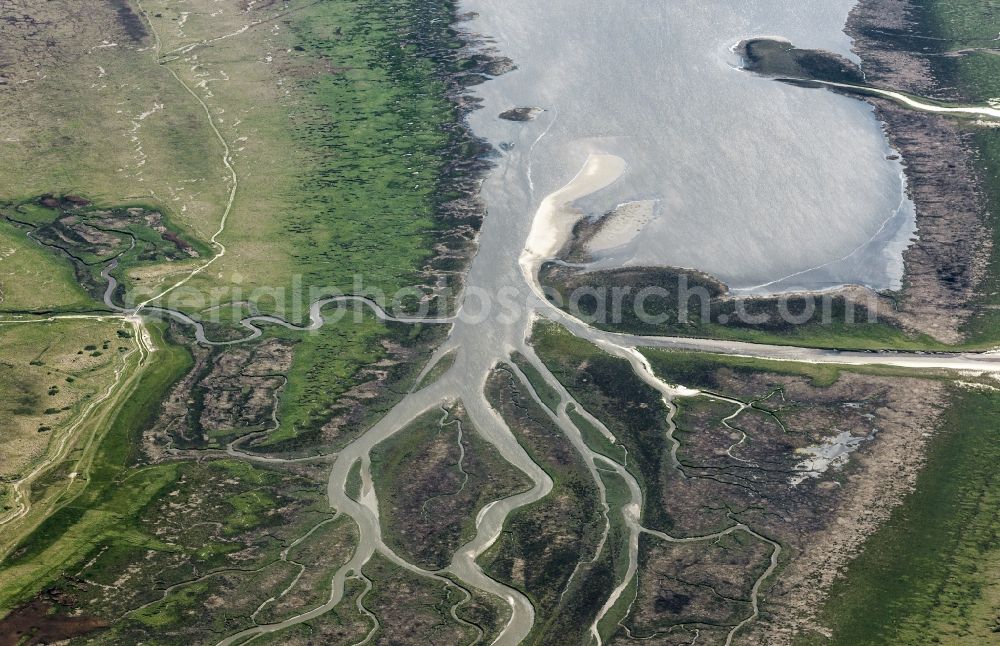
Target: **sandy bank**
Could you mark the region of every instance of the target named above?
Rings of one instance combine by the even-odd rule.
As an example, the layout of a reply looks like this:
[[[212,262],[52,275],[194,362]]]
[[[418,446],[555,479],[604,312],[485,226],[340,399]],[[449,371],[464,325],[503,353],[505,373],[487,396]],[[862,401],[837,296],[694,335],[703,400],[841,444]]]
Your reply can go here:
[[[582,214],[571,205],[577,200],[610,186],[623,175],[627,165],[623,158],[609,154],[591,154],[577,175],[567,184],[544,199],[537,210],[519,262],[525,277],[531,285],[537,287],[537,270],[543,262],[555,257],[571,237],[573,227]]]

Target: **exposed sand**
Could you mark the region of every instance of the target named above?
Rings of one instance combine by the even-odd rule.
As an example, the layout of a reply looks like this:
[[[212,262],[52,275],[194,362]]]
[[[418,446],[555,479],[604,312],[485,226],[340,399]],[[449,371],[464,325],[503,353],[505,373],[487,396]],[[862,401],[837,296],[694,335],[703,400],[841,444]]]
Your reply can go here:
[[[519,261],[523,273],[530,285],[537,286],[537,271],[542,263],[556,256],[570,238],[574,226],[581,216],[580,212],[572,206],[573,202],[609,186],[621,177],[627,166],[625,160],[615,155],[607,154],[590,154],[579,173],[567,184],[544,199],[535,214],[529,234]]]
[[[586,250],[592,254],[604,252],[626,245],[634,240],[654,217],[655,200],[643,200],[623,203],[616,208],[601,222],[600,228],[586,244]]]

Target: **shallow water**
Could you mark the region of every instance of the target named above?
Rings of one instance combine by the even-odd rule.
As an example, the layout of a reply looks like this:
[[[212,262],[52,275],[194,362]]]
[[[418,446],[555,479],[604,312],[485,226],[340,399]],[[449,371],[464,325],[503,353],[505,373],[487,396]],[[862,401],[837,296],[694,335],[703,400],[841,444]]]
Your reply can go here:
[[[580,172],[598,187],[604,174],[584,165],[597,157],[618,169],[617,156],[628,164],[622,179],[576,203],[596,215],[628,200],[657,199],[657,211],[632,249],[619,251],[617,260],[691,266],[714,272],[737,286],[753,286],[817,264],[817,259],[843,257],[872,237],[901,201],[900,167],[885,160],[888,149],[869,108],[850,99],[778,85],[733,69],[728,46],[745,37],[767,33],[784,35],[802,45],[846,50],[848,40],[839,32],[849,3],[840,1],[801,8],[797,3],[743,2],[743,15],[719,3],[630,1],[615,6],[590,2],[583,8],[566,0],[489,2],[466,0],[461,9],[481,12],[467,27],[497,37],[496,46],[520,65],[520,69],[476,88],[485,105],[470,118],[474,131],[497,144],[512,143],[484,184],[482,195],[489,210],[451,334],[435,356],[456,351],[454,365],[433,384],[409,394],[369,431],[339,452],[329,479],[330,504],[359,522],[359,551],[336,575],[328,609],[341,602],[344,580],[376,551],[423,576],[436,577],[402,561],[385,545],[368,464],[370,450],[424,413],[450,401],[462,400],[472,424],[512,464],[523,470],[533,483],[531,490],[486,506],[477,516],[476,537],[458,551],[447,571],[470,586],[506,599],[513,614],[495,645],[518,644],[531,630],[535,611],[525,595],[485,576],[476,559],[496,538],[508,514],[547,495],[553,485],[486,400],[483,389],[492,368],[516,350],[525,355],[564,400],[552,417],[588,462],[600,491],[593,455],[568,416],[569,395],[524,341],[534,316],[541,313],[563,323],[574,334],[630,361],[642,378],[669,397],[668,387],[659,382],[631,347],[641,344],[674,347],[704,344],[737,354],[749,347],[730,342],[623,337],[591,329],[538,299],[532,268],[549,248],[544,230],[525,248],[532,222],[539,213],[559,219],[559,195],[585,195],[587,186],[566,186]],[[900,277],[882,247],[855,255],[879,268],[844,272],[845,278],[887,287]],[[636,572],[642,494],[626,468],[608,463],[628,483],[629,577]],[[807,356],[812,360],[871,361],[871,357],[767,347],[768,356]],[[532,123],[514,123],[497,119],[498,113],[516,106],[538,106],[548,110]],[[362,502],[351,500],[345,488],[354,461],[362,460]],[[257,627],[224,643],[274,628]],[[777,544],[770,567],[754,587],[777,566]],[[314,616],[308,613],[285,623],[298,623]]]
[[[515,144],[483,191],[492,219],[502,221],[511,247],[519,250],[539,201],[574,175],[589,153],[610,153],[626,159],[628,172],[616,185],[579,204],[587,213],[597,216],[628,200],[656,200],[655,215],[634,240],[602,255],[600,265],[651,264],[696,268],[718,276],[733,288],[759,293],[806,289],[825,289],[850,282],[882,289],[899,287],[902,273],[901,253],[914,232],[913,206],[905,199],[901,162],[886,159],[892,152],[869,105],[828,92],[792,87],[742,72],[730,48],[741,39],[764,35],[783,36],[801,47],[829,49],[851,57],[849,40],[842,30],[853,0],[791,1],[630,0],[622,3],[512,0],[502,3],[466,0],[462,8],[480,13],[467,27],[492,39],[499,52],[514,59],[519,69],[476,88],[486,107],[471,116],[474,131],[494,142]],[[537,106],[547,111],[529,124],[497,120],[501,111],[517,106]]]

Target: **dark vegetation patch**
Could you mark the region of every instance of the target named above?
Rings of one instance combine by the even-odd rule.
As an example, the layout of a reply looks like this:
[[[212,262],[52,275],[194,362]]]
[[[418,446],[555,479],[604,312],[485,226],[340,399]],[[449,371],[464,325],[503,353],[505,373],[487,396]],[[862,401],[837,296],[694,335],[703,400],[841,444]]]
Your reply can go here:
[[[271,339],[234,346],[208,347],[189,345],[195,362],[188,374],[174,386],[162,405],[155,423],[144,435],[144,448],[147,458],[154,462],[161,460],[174,449],[192,449],[219,448],[233,440],[251,433],[274,430],[278,399],[292,361],[292,343],[282,340]]]
[[[538,108],[530,107],[519,107],[507,110],[499,114],[499,118],[504,120],[516,122],[526,122],[534,120],[536,117],[542,110]]]
[[[536,351],[549,369],[586,410],[603,422],[628,452],[630,470],[644,490],[643,522],[648,526],[662,530],[667,521],[663,497],[666,485],[663,481],[666,471],[663,461],[668,450],[666,439],[667,427],[666,412],[659,395],[639,379],[626,361],[615,358],[553,324],[542,324],[535,327],[531,341]]]
[[[291,588],[278,590],[273,588],[267,591],[277,599],[263,608],[257,616],[258,623],[270,624],[286,620],[306,609],[318,607],[326,603],[329,597],[333,577],[337,570],[353,556],[358,540],[357,524],[350,517],[341,515],[331,520],[325,520],[311,530],[307,537],[289,550],[286,556],[287,562],[302,568],[301,573]]]
[[[354,644],[363,642],[373,627],[372,620],[358,610],[358,602],[366,592],[367,588],[364,582],[358,578],[349,578],[345,583],[343,600],[336,608],[316,618],[273,633],[263,635],[254,639],[253,643],[274,646],[313,646],[331,644]]]
[[[202,257],[211,254],[210,249],[177,229],[161,212],[151,207],[139,205],[104,208],[93,205],[89,200],[73,195],[44,195],[24,202],[0,205],[0,217],[25,231],[32,240],[69,261],[73,266],[77,280],[95,300],[102,301],[107,282],[100,272],[108,267],[113,267],[112,275],[119,281],[118,299],[130,285],[127,276],[128,269],[140,266]]]
[[[751,589],[767,567],[772,549],[770,545],[745,533],[733,533],[712,541],[685,544],[669,543],[648,535],[640,537],[640,570],[637,595],[627,624],[632,635],[638,638],[649,637],[687,625],[710,627],[734,626],[752,614]]]
[[[527,644],[578,644],[586,642],[589,626],[616,584],[612,558],[594,560],[604,522],[601,514],[599,492],[581,456],[559,429],[524,390],[524,386],[509,370],[497,369],[487,383],[487,396],[492,406],[499,412],[533,460],[545,469],[554,482],[553,491],[541,501],[517,510],[508,517],[499,540],[481,559],[485,571],[491,576],[525,592],[536,608],[536,622]]]
[[[865,81],[863,73],[857,65],[841,56],[826,51],[801,49],[787,42],[768,39],[754,39],[740,43],[737,51],[745,60],[745,68],[749,71],[768,76],[818,80],[862,85]]]
[[[57,607],[67,603],[65,596],[57,591],[51,591],[11,611],[7,616],[0,620],[0,646],[32,646],[36,644],[49,644],[82,636],[107,626],[102,620],[84,615],[72,617],[58,614]]]
[[[481,643],[492,644],[501,631],[506,627],[510,619],[511,613],[510,607],[506,602],[497,597],[483,593],[474,589],[468,589],[471,599],[457,608],[456,613],[461,619],[477,626],[483,631],[484,637]]]
[[[127,35],[135,42],[142,42],[148,35],[146,26],[142,20],[133,10],[128,0],[108,0],[117,13],[118,20]]]
[[[344,582],[344,599],[336,608],[320,616],[282,630],[260,636],[253,640],[253,644],[267,644],[271,646],[316,646],[320,644],[357,644],[362,642],[374,626],[371,619],[358,610],[358,601],[366,594],[367,586],[360,578],[351,578]]]
[[[176,643],[203,635],[206,630],[222,632],[250,626],[249,615],[271,595],[289,585],[299,568],[279,558],[281,550],[331,514],[319,485],[302,477],[256,468],[237,461],[176,463],[144,469],[96,500],[73,505],[56,513],[12,555],[4,567],[36,572],[21,592],[29,592],[44,572],[59,595],[53,611],[56,617],[92,616],[109,626],[107,638],[118,643],[135,643],[155,637]],[[310,592],[315,583],[306,578],[286,601],[314,602],[328,591]],[[348,533],[340,553],[332,541],[325,546],[324,559],[335,560],[353,551],[353,533]],[[303,560],[319,568],[324,563]],[[314,570],[311,576],[327,576]],[[94,517],[107,517],[103,524]],[[5,579],[13,572],[0,572]]]
[[[541,268],[540,277],[550,301],[602,329],[635,334],[730,339],[766,343],[866,349],[893,347],[906,348],[943,347],[930,336],[906,330],[899,322],[895,304],[889,297],[875,295],[859,288],[849,288],[831,294],[775,297],[734,298],[729,295],[726,286],[709,276],[694,271],[665,268],[629,268],[613,270],[584,271],[550,262]]]
[[[907,476],[916,469],[927,430],[937,425],[941,384],[929,380],[842,371],[830,372],[821,367],[765,362],[751,363],[698,354],[643,350],[658,376],[668,383],[699,386],[707,395],[676,398],[673,439],[677,442],[676,462],[672,459],[667,409],[657,392],[634,375],[628,361],[614,358],[553,324],[539,324],[531,340],[541,358],[581,405],[604,422],[628,450],[630,467],[644,491],[643,525],[679,537],[703,536],[742,523],[782,545],[784,574],[767,582],[766,622],[773,627],[813,607],[837,570],[907,491]],[[639,579],[642,615],[634,630],[656,632],[694,619],[691,611],[709,623],[735,625],[736,606],[723,601],[710,612],[688,584],[668,587],[647,568]],[[823,444],[845,433],[861,442],[849,459],[832,464],[825,472],[803,467],[803,449]],[[767,566],[768,553],[750,568],[759,573]]]
[[[437,570],[446,567],[459,547],[474,537],[476,513],[490,502],[516,494],[531,486],[524,475],[503,459],[492,445],[482,438],[468,419],[459,403],[446,410],[429,412],[371,451],[372,476],[380,503],[380,518],[386,533],[385,540],[406,559],[426,569]]]
[[[451,608],[464,599],[465,595],[457,586],[415,575],[393,564],[376,554],[364,568],[364,574],[375,584],[372,592],[361,600],[363,605],[379,619],[380,627],[375,636],[375,643],[397,646],[423,646],[427,644],[456,644],[471,643],[479,634],[470,624],[456,622],[451,616]]]

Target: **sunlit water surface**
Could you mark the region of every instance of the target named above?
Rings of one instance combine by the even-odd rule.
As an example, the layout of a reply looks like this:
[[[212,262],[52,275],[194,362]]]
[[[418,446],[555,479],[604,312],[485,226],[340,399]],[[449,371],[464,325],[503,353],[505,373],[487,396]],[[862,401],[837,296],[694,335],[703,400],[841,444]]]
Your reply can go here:
[[[830,92],[792,87],[740,71],[730,48],[741,39],[765,35],[784,37],[801,47],[829,49],[855,59],[843,28],[853,0],[631,0],[616,2],[569,0],[465,0],[461,8],[480,14],[465,27],[492,40],[493,46],[516,62],[519,69],[475,88],[485,107],[471,117],[475,131],[495,144],[513,144],[483,190],[493,224],[501,223],[502,233],[484,233],[483,245],[497,244],[511,250],[500,263],[515,260],[539,200],[574,176],[589,152],[616,154],[627,161],[629,168],[621,182],[580,204],[590,215],[599,215],[628,200],[653,200],[654,214],[633,239],[599,254],[600,266],[664,265],[699,269],[719,277],[734,289],[757,293],[829,288],[852,282],[880,289],[899,287],[902,274],[901,254],[914,233],[913,207],[906,198],[900,162],[886,159],[893,154],[869,105]],[[499,121],[499,112],[519,105],[546,109],[533,123]]]

